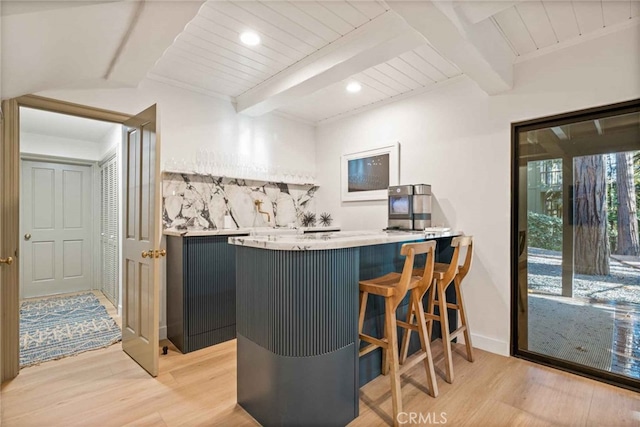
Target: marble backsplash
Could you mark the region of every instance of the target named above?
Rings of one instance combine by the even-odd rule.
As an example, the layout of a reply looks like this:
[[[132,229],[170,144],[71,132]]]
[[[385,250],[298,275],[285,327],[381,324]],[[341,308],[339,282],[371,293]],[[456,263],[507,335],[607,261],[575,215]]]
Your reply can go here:
[[[201,175],[172,173],[163,173],[163,228],[189,230],[218,229],[224,228],[224,216],[230,214],[236,227],[283,227],[292,224],[300,225],[300,217],[305,212],[315,212],[314,195],[319,187],[311,185],[288,184]],[[256,212],[255,200],[263,200],[261,210],[269,213],[271,221],[267,222],[267,216]]]

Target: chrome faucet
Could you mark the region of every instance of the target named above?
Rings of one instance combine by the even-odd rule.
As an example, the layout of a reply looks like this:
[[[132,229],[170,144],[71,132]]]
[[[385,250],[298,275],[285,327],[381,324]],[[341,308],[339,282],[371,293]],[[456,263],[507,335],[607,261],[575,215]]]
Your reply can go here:
[[[261,205],[262,207],[263,201],[261,200],[256,200],[255,199],[254,204],[256,207],[257,212],[261,214],[266,214],[267,216],[267,222],[270,223],[270,214],[261,210]]]

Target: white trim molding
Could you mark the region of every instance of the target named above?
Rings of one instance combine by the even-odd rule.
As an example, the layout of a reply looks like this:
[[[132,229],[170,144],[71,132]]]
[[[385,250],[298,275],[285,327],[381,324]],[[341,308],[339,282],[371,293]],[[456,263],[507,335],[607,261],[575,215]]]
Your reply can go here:
[[[471,333],[472,341],[474,348],[478,348],[486,351],[504,356],[510,356],[510,349],[509,342],[502,341],[494,338],[476,334]]]

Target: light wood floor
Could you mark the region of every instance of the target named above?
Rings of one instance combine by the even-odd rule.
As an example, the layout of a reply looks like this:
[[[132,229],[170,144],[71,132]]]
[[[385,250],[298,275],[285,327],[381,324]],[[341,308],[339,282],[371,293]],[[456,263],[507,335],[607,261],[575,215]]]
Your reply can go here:
[[[155,379],[150,377],[122,352],[119,345],[24,369],[17,378],[2,385],[2,404],[1,425],[6,426],[191,426],[199,425],[253,426],[258,424],[236,404],[236,340],[184,355],[171,346],[169,354],[160,356],[160,375]],[[452,386],[444,382],[440,370],[438,381],[440,396],[434,399],[424,394],[425,373],[419,364],[402,377],[402,391],[405,411],[440,416],[443,412],[448,425],[489,426],[636,426],[640,425],[640,394],[624,390],[513,358],[508,358],[477,350],[474,364],[465,360],[459,348],[454,355],[455,382]],[[391,407],[389,383],[387,377],[380,377],[361,389],[360,416],[350,426],[382,426],[391,424]],[[441,354],[441,344],[433,343],[434,354]]]

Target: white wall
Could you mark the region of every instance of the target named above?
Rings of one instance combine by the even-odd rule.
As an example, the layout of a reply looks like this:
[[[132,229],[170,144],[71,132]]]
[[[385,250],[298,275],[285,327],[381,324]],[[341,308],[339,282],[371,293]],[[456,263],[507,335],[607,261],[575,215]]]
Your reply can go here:
[[[513,122],[640,98],[640,27],[636,27],[516,65],[514,90],[490,97],[467,79],[435,91],[410,98],[318,127],[316,131],[318,180],[321,188],[317,196],[316,209],[329,212],[345,230],[386,227],[386,201],[340,203],[340,154],[379,146],[395,140],[401,143],[400,183],[431,183],[434,195],[434,225],[443,223],[475,237],[476,254],[472,270],[466,281],[465,294],[475,346],[505,355],[509,353],[510,327],[510,126]]]
[[[78,140],[24,132],[20,132],[20,149],[21,153],[53,156],[95,161],[100,160],[101,150],[101,145],[95,142]]]
[[[212,149],[231,154],[251,156],[252,160],[259,160],[273,166],[280,165],[284,168],[303,170],[315,169],[315,150],[314,127],[306,124],[291,120],[272,114],[257,118],[253,118],[237,114],[231,102],[195,93],[150,80],[144,80],[137,89],[73,90],[40,92],[39,95],[131,114],[137,113],[154,103],[158,103],[161,138],[162,142],[161,157],[163,163],[170,159],[193,161],[199,148]]]
[[[149,80],[143,80],[138,88],[97,90],[69,90],[40,92],[38,95],[125,113],[135,114],[156,103],[158,107],[161,141],[161,160],[163,164],[169,159],[193,161],[198,149],[205,148],[240,156],[250,156],[253,161],[259,161],[271,166],[280,166],[284,169],[305,170],[315,170],[315,128],[310,125],[291,120],[272,114],[257,118],[251,118],[237,114],[231,102],[195,93]],[[161,338],[166,338],[166,270],[163,264],[161,269],[160,334]]]
[[[99,145],[99,157],[100,161],[105,160],[109,157],[115,152],[118,152],[122,141],[122,125],[115,125],[103,138]]]

